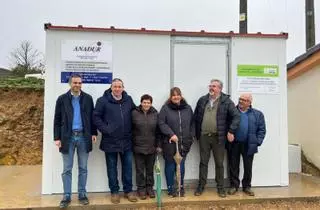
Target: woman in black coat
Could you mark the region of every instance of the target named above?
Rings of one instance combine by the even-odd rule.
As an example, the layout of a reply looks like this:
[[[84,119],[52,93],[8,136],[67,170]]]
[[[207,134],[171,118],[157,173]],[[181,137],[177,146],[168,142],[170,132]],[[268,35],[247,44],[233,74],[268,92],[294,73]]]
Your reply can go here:
[[[176,169],[176,164],[173,158],[176,152],[176,141],[178,144],[179,152],[183,158],[180,165],[181,173],[181,181],[180,192],[183,197],[184,195],[184,186],[183,188],[185,169],[185,160],[187,155],[190,150],[195,134],[194,124],[193,119],[193,112],[191,106],[187,104],[186,100],[182,97],[181,90],[177,87],[175,87],[170,90],[170,96],[166,103],[162,107],[159,116],[159,127],[161,131],[165,137],[162,142],[163,155],[165,160],[165,173],[167,184],[168,194],[173,197],[177,196],[176,191],[174,184],[174,180]]]
[[[146,94],[141,97],[141,104],[133,110],[132,115],[132,123],[133,145],[133,149],[135,158],[136,174],[136,181],[138,194],[139,198],[143,200],[146,199],[146,194],[151,198],[155,198],[155,194],[153,190],[154,180],[154,172],[155,154],[157,150],[159,151],[158,147],[160,143],[160,137],[158,128],[157,124],[158,118],[158,112],[152,105],[153,98],[149,95]]]

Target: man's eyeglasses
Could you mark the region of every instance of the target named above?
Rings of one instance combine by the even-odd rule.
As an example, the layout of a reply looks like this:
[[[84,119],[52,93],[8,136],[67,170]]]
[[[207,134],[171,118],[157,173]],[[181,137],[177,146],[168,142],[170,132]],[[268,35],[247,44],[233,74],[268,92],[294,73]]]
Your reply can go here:
[[[74,84],[79,84],[79,85],[83,83],[81,82],[71,82]]]
[[[239,98],[239,101],[247,102],[251,101],[250,100],[242,98]]]

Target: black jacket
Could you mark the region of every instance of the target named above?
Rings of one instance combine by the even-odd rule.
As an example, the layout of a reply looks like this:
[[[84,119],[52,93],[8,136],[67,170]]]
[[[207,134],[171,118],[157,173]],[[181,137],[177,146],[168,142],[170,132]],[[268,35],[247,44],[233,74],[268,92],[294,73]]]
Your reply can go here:
[[[72,133],[73,110],[72,101],[72,96],[70,90],[68,92],[59,96],[56,102],[54,118],[54,140],[61,140],[61,148],[58,150],[66,155],[68,152],[70,140]],[[92,115],[94,107],[92,97],[88,94],[82,91],[81,90],[80,99],[80,108],[84,135],[87,142],[87,152],[92,151],[92,135],[97,135],[97,131],[96,128],[92,122]]]
[[[172,103],[167,103],[162,106],[159,116],[159,127],[164,136],[162,143],[163,153],[165,159],[172,161],[174,156],[176,152],[176,144],[173,142],[169,144],[169,139],[175,134],[178,138],[179,151],[181,156],[185,157],[190,150],[195,134],[194,128],[193,113],[192,109],[183,99],[179,106]]]
[[[100,146],[100,149],[106,152],[123,152],[128,150],[132,150],[132,122],[131,113],[135,106],[131,97],[123,90],[122,96],[122,100],[118,101],[114,99],[111,93],[111,88],[105,91],[104,95],[97,100],[95,109],[93,113],[93,120],[98,129],[102,134],[102,138]]]
[[[240,121],[240,115],[235,105],[229,97],[230,96],[223,93],[221,93],[217,113],[217,128],[219,141],[224,143],[227,139],[226,137],[228,132],[234,134],[239,125]],[[194,116],[196,131],[196,136],[199,141],[201,134],[201,128],[205,109],[206,105],[209,101],[209,94],[206,94],[199,99],[197,103],[195,111]]]
[[[133,144],[133,149],[135,153],[150,154],[156,153],[155,152],[155,150],[158,145],[159,147],[161,135],[159,134],[159,130],[157,125],[158,119],[158,114],[157,110],[153,107],[150,108],[147,113],[144,113],[141,107],[142,106],[138,106],[132,113],[132,122]]]

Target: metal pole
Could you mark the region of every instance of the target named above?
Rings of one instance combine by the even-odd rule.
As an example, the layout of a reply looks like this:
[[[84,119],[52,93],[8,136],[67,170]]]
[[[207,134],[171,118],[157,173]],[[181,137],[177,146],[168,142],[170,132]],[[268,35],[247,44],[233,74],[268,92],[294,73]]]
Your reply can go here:
[[[315,28],[314,11],[314,0],[306,0],[305,3],[305,10],[306,28],[306,50],[307,50],[315,45]]]
[[[242,34],[246,34],[247,32],[247,19],[248,21],[247,12],[247,0],[240,0],[240,6],[239,23],[239,33]]]

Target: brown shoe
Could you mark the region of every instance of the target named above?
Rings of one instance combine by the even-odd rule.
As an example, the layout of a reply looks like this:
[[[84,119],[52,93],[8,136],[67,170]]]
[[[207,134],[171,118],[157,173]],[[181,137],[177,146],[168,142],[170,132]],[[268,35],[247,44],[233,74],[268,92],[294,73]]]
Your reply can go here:
[[[238,188],[232,187],[228,190],[228,194],[230,195],[234,195],[238,192]]]
[[[244,188],[243,191],[244,193],[250,196],[255,196],[254,192],[252,191],[250,187],[246,187],[248,188]]]
[[[148,194],[150,198],[155,198],[155,193],[152,187],[147,187],[147,191],[146,189],[147,193],[147,196]]]
[[[137,198],[134,194],[133,192],[128,192],[130,193],[125,193],[124,196],[126,198],[131,202],[137,202]]]
[[[114,204],[119,204],[120,202],[120,197],[118,193],[115,193],[111,194],[111,202]]]
[[[196,196],[200,196],[203,192],[204,191],[204,187],[203,187],[199,185],[196,190],[194,194]]]
[[[139,198],[142,200],[145,200],[146,198],[146,191],[144,190],[139,190],[137,193]]]

